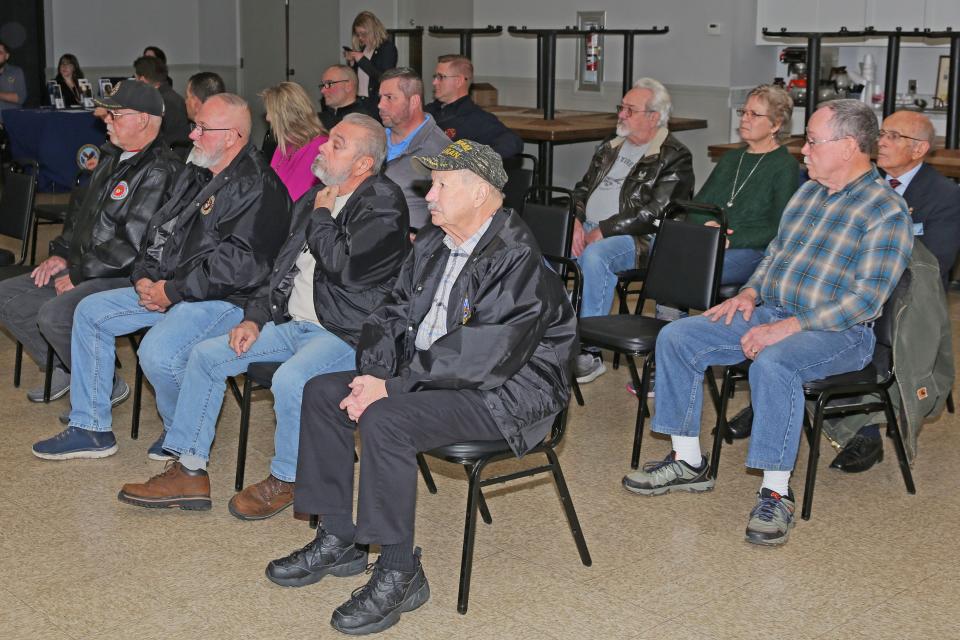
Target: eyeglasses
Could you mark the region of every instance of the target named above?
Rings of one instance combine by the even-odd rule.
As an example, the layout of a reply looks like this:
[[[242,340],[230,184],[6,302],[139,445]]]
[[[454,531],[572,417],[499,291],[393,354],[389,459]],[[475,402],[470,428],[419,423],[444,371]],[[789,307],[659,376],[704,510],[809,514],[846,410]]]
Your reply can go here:
[[[887,139],[893,143],[898,143],[902,137],[903,138],[914,141],[920,142],[925,141],[915,137],[907,136],[897,131],[883,130],[882,128],[878,133],[878,139]]]
[[[342,79],[340,80],[334,80],[322,81],[318,86],[322,89],[330,89],[335,85],[340,83],[344,83],[350,81],[347,79]]]
[[[616,110],[617,114],[626,113],[626,117],[631,117],[636,114],[641,113],[658,113],[652,110],[646,109],[638,109],[622,104],[616,105]]]
[[[736,111],[738,117],[742,118],[746,117],[746,118],[751,120],[763,117],[769,117],[769,114],[764,114],[742,108],[738,108]]]
[[[112,120],[118,120],[124,116],[133,115],[137,115],[138,112],[130,112],[122,113],[117,111],[111,110],[107,110],[106,115]]]
[[[235,131],[238,136],[242,138],[242,134],[235,128],[211,128],[199,123],[190,123],[190,132],[197,132],[197,138],[202,137],[206,132],[215,131]]]
[[[434,80],[441,81],[445,79],[452,78],[461,78],[466,77],[461,75],[450,75],[438,73],[434,73],[432,77]]]
[[[818,145],[835,141],[842,140],[853,136],[842,136],[830,139],[817,140],[806,136],[805,139],[805,143],[812,148]]]

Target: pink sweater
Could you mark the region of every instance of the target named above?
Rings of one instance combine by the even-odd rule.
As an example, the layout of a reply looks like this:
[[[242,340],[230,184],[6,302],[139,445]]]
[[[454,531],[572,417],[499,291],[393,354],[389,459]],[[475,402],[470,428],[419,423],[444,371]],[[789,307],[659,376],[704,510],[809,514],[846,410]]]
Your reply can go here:
[[[319,147],[328,140],[328,135],[320,135],[310,141],[299,149],[289,149],[286,156],[282,155],[278,146],[275,152],[270,164],[285,185],[292,200],[296,201],[318,181],[311,171],[311,166],[318,153]]]

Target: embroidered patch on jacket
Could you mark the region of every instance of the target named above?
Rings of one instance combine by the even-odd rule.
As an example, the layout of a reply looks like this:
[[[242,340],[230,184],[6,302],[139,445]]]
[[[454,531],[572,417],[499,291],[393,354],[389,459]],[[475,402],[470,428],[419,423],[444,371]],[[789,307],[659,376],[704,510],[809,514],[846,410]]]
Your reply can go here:
[[[83,144],[78,150],[76,154],[76,165],[81,169],[93,170],[98,164],[100,153],[98,147],[92,144]]]
[[[111,199],[118,201],[122,200],[128,195],[129,189],[127,181],[121,181],[115,186],[110,195]]]
[[[202,215],[208,215],[212,210],[215,203],[215,196],[211,195],[204,203],[201,207],[200,211]]]
[[[447,128],[444,132],[447,136],[449,139],[453,140],[456,138],[457,134],[457,130],[454,128]]]
[[[928,391],[926,387],[922,387],[918,389],[916,393],[918,400],[923,400],[927,398],[928,396]]]

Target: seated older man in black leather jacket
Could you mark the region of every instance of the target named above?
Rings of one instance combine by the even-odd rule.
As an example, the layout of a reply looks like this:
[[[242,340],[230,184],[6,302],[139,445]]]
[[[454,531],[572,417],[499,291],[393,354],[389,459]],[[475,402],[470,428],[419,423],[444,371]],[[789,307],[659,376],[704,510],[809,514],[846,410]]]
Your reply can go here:
[[[182,165],[159,134],[163,111],[162,98],[156,89],[141,82],[129,80],[120,84],[115,94],[101,105],[107,109],[106,123],[110,140],[101,147],[100,159],[77,209],[69,213],[61,235],[50,242],[50,256],[30,273],[5,280],[0,285],[0,323],[9,330],[41,367],[45,364],[49,343],[60,362],[52,374],[51,399],[59,399],[70,390],[71,338],[74,310],[82,299],[93,293],[129,286],[129,278],[150,218],[168,199],[171,186]],[[129,388],[118,379],[113,399],[117,402],[129,394]],[[43,388],[28,391],[28,398],[34,402],[43,402]]]
[[[661,83],[650,78],[640,78],[624,96],[618,110],[617,135],[599,146],[584,177],[576,186],[574,192],[578,217],[574,229],[573,252],[579,259],[584,275],[582,318],[610,313],[618,272],[635,268],[644,260],[648,252],[650,235],[656,233],[656,221],[673,200],[691,198],[694,185],[694,176],[690,151],[667,131],[667,123],[671,109],[670,97]],[[576,370],[578,383],[588,383],[603,373],[605,368],[598,354],[587,352],[577,357]]]

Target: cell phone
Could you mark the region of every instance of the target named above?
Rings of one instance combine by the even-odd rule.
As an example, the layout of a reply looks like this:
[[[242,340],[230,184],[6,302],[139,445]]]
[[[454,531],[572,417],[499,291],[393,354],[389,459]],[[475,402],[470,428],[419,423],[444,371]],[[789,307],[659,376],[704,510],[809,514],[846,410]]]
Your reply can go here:
[[[354,50],[349,46],[343,45],[342,47],[344,51],[349,52],[353,52]]]

